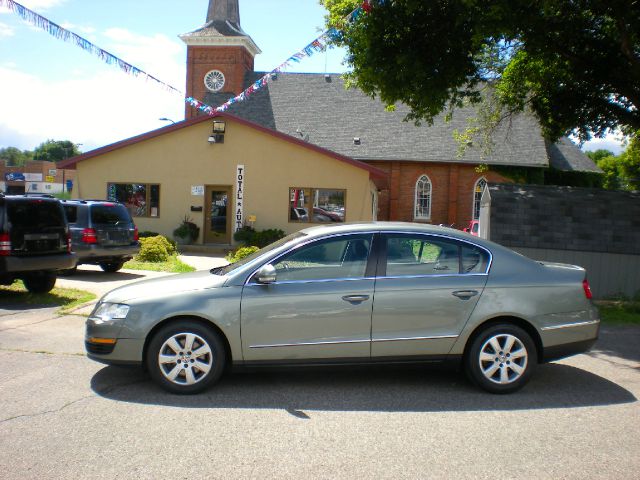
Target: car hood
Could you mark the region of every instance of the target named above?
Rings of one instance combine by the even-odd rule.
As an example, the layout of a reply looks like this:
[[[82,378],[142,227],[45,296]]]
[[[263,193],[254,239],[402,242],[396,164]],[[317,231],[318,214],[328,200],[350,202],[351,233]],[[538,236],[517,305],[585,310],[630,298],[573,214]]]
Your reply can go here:
[[[212,274],[207,270],[189,273],[173,275],[159,278],[139,281],[113,290],[104,295],[101,301],[117,303],[126,303],[134,299],[149,298],[161,298],[184,292],[209,289],[223,286],[227,278],[225,277]]]

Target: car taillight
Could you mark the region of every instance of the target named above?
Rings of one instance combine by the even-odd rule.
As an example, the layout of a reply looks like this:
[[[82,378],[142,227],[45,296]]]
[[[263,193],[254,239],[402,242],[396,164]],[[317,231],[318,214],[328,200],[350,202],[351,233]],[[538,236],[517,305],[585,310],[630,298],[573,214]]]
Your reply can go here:
[[[134,241],[139,241],[139,234],[138,227],[136,226],[134,226]]]
[[[11,249],[11,242],[10,237],[8,233],[3,233],[1,234],[0,235],[0,256],[6,256],[10,255]]]
[[[70,253],[72,252],[72,243],[71,236],[69,232],[68,231],[66,236],[67,242],[67,252]]]
[[[82,239],[83,243],[92,244],[96,244],[97,242],[97,235],[95,229],[91,228],[85,228],[82,233]]]
[[[588,280],[585,278],[583,281],[583,288],[587,299],[592,299],[592,294]]]

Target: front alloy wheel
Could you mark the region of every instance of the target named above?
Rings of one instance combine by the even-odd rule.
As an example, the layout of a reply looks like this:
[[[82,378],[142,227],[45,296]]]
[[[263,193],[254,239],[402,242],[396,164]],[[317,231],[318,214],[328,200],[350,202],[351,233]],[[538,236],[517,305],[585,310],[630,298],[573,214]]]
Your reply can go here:
[[[537,361],[537,353],[536,348],[529,334],[515,325],[499,324],[490,327],[480,332],[473,340],[465,359],[465,364],[467,375],[475,384],[492,393],[511,393],[523,387],[532,374]]]
[[[219,337],[214,331],[199,323],[191,321],[179,321],[162,328],[151,340],[147,353],[147,363],[152,378],[165,389],[173,393],[187,394],[201,392],[218,380],[224,368],[224,347]]]

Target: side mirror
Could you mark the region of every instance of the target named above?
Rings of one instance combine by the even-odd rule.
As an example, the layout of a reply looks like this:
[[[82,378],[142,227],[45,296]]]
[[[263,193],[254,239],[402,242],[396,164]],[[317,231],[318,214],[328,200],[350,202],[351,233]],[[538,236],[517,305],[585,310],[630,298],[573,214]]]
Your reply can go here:
[[[254,276],[255,282],[262,284],[270,284],[276,282],[276,271],[274,266],[270,264],[265,264],[267,265],[262,266]]]
[[[463,232],[469,233],[469,231],[470,229],[465,227],[464,229],[463,227]]]

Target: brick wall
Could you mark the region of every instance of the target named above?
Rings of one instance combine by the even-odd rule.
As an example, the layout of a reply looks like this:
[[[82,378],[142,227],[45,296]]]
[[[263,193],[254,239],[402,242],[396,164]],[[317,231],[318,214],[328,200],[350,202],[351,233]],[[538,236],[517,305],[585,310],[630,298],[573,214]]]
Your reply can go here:
[[[438,224],[454,224],[459,228],[465,227],[471,219],[473,204],[473,190],[478,178],[485,177],[488,182],[499,183],[511,182],[491,170],[482,174],[475,173],[475,165],[441,163],[374,161],[368,163],[390,174],[386,185],[381,186],[378,202],[378,220],[414,221],[414,199],[416,182],[422,175],[426,175],[430,178],[432,188],[431,197],[431,218],[429,223]]]
[[[186,94],[202,101],[208,92],[204,84],[204,75],[215,68],[225,75],[225,84],[223,91],[236,95],[243,91],[245,73],[254,69],[254,59],[244,47],[198,46],[189,46],[187,54],[187,73]],[[184,118],[189,119],[197,116],[199,112],[190,106],[186,106]]]

